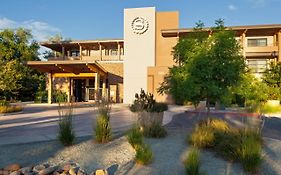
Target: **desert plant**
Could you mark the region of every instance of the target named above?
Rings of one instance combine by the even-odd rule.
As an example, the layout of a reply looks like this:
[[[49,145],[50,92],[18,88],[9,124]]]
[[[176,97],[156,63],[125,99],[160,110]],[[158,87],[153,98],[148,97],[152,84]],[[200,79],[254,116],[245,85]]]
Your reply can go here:
[[[10,105],[6,106],[0,106],[0,113],[7,113],[18,112],[23,110],[23,107],[18,105]]]
[[[200,157],[199,159],[200,154],[198,149],[194,148],[192,148],[189,152],[185,161],[184,162],[185,170],[185,174],[188,175],[200,175],[205,173],[200,172]]]
[[[212,147],[215,139],[215,136],[214,129],[208,126],[200,126],[202,127],[197,126],[196,127],[193,131],[189,139],[189,142],[194,146],[199,148],[203,148]]]
[[[262,162],[262,157],[261,152],[262,154],[262,148],[260,143],[253,137],[246,137],[242,139],[242,143],[240,149],[239,148],[239,153],[240,157],[239,158],[241,162],[244,169],[249,172],[253,172],[257,171]]]
[[[138,145],[143,145],[143,136],[142,132],[141,132],[139,127],[136,126],[132,128],[128,131],[127,136],[128,141],[135,150]]]
[[[68,98],[67,94],[64,92],[60,90],[54,90],[52,96],[52,101],[58,103],[60,103],[67,102]]]
[[[154,122],[150,125],[145,127],[144,126],[143,133],[145,137],[159,138],[162,138],[166,136],[167,135],[167,131],[165,129],[160,123]]]
[[[135,158],[137,163],[144,165],[145,165],[149,164],[152,160],[153,158],[153,154],[149,146],[144,144],[142,145],[138,145],[136,148],[136,153]]]
[[[48,95],[46,90],[40,90],[42,91],[37,91],[35,94],[35,102],[38,103],[43,103],[48,101]]]
[[[229,131],[229,127],[230,128],[228,123],[226,121],[219,119],[213,118],[209,118],[204,120],[199,121],[198,126],[201,127],[203,126],[210,127],[215,130],[220,131],[226,132]]]
[[[61,143],[66,146],[69,146],[73,144],[75,137],[75,135],[72,122],[73,118],[73,104],[71,103],[65,103],[63,104],[59,103],[58,114],[59,112],[59,127],[58,138]]]
[[[109,102],[107,100],[103,99],[98,103],[97,108],[97,116],[96,125],[94,128],[95,138],[97,142],[101,143],[105,143],[109,141],[110,141],[112,133],[111,131],[110,120],[110,116],[111,106]]]

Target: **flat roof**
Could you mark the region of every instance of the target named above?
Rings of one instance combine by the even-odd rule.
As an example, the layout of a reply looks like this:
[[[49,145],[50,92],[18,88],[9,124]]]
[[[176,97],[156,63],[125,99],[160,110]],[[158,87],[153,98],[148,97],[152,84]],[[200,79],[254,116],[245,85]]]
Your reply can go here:
[[[245,32],[250,36],[267,35],[272,35],[277,32],[281,31],[281,24],[265,24],[263,25],[254,25],[236,26],[226,26],[226,30],[232,30],[238,32],[238,34]],[[177,29],[165,29],[161,30],[163,36],[165,36],[170,37],[168,36],[174,37],[175,35],[182,34],[190,33],[194,32],[194,28],[179,28]],[[203,28],[203,31],[210,32],[208,31],[212,31],[212,27],[205,27],[207,28]]]

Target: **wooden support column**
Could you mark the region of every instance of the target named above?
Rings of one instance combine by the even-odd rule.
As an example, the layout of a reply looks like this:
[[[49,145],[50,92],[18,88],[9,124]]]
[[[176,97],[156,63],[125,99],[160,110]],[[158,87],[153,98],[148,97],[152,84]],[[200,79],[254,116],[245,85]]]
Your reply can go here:
[[[82,60],[82,47],[79,43],[79,50],[80,60]]]
[[[118,60],[121,60],[121,49],[119,41],[117,44],[118,44]]]
[[[63,45],[62,47],[62,55],[63,59],[65,56],[65,49]]]
[[[104,75],[103,79],[102,90],[102,96],[105,100],[107,94],[106,93],[106,79]]]
[[[48,104],[51,104],[52,102],[52,92],[53,80],[52,73],[48,73]]]
[[[99,45],[100,57],[99,59],[102,60],[102,46],[100,42]]]
[[[242,33],[241,38],[242,54],[245,59],[246,55],[246,31]]]
[[[278,62],[281,62],[281,31],[279,31],[278,34]]]
[[[100,84],[99,86],[100,82],[100,76],[97,72],[95,75],[95,85],[96,99],[97,101],[100,97],[99,90]]]
[[[72,91],[71,84],[71,78],[70,77],[66,79],[68,79],[68,102],[71,102],[71,89]]]

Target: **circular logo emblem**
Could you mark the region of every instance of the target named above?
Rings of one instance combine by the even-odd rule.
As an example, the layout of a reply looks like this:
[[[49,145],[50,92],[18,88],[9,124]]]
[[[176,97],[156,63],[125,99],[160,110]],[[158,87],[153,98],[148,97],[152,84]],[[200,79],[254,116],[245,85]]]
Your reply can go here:
[[[132,28],[134,32],[134,33],[138,34],[142,34],[146,32],[148,29],[149,25],[148,21],[144,18],[140,17],[136,17],[132,22]]]

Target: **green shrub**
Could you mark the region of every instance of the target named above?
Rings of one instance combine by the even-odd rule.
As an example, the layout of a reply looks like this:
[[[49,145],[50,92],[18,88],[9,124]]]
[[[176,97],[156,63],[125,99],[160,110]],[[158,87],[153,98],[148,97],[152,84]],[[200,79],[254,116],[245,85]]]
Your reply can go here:
[[[127,135],[128,142],[129,142],[134,149],[139,145],[143,145],[143,137],[142,133],[138,127],[132,127],[134,128],[130,129]]]
[[[194,148],[192,148],[189,152],[187,157],[185,161],[184,160],[185,170],[185,174],[188,175],[200,175],[204,173],[200,172],[200,162],[199,155],[200,157],[199,153],[200,154],[198,149]]]
[[[209,119],[199,121],[198,126],[200,127],[204,126],[206,127],[210,127],[215,130],[218,131],[226,132],[229,131],[229,127],[230,128],[228,123],[226,121],[219,119],[211,118],[207,118]]]
[[[35,100],[33,100],[37,103],[44,103],[48,101],[48,95],[46,90],[41,90],[43,91],[37,91],[35,95]]]
[[[143,132],[144,136],[147,137],[158,138],[162,138],[166,136],[167,134],[167,132],[164,127],[160,124],[156,122],[153,122],[151,125],[144,127]]]
[[[112,132],[111,133],[110,119],[110,115],[111,107],[108,101],[107,101],[103,99],[98,105],[97,107],[98,111],[97,109],[98,114],[96,122],[96,127],[94,128],[95,134],[95,138],[97,142],[101,143],[105,143],[111,140]]]
[[[132,105],[130,105],[130,110],[133,112],[140,112],[144,111],[151,112],[162,112],[167,110],[168,108],[167,104],[163,103],[158,103],[154,98],[153,94],[149,93],[145,93],[145,92],[142,88],[140,94],[136,93],[135,95],[135,99]]]
[[[66,103],[68,104],[59,104],[59,110],[58,108],[59,114],[59,129],[58,138],[61,143],[65,146],[69,146],[73,144],[75,137],[75,135],[72,122],[73,118],[73,105],[70,103]]]
[[[215,139],[214,130],[213,128],[207,126],[203,126],[199,127],[197,126],[192,133],[189,140],[192,145],[199,148],[203,148],[212,147]]]
[[[67,102],[68,98],[68,97],[67,93],[63,92],[60,90],[54,90],[52,96],[52,101],[56,103],[60,103]]]
[[[262,107],[261,112],[266,114],[271,113],[276,113],[281,112],[281,106],[280,105],[278,106],[274,106],[267,104],[266,104]]]
[[[11,104],[6,100],[0,100],[0,106],[9,106]]]
[[[261,152],[262,154],[262,148],[260,143],[253,137],[244,137],[242,141],[241,147],[239,150],[240,160],[244,169],[249,172],[254,172],[258,170],[262,162],[262,157]]]
[[[18,105],[10,105],[6,106],[0,106],[0,113],[7,113],[18,112],[23,110],[23,107]]]
[[[144,145],[144,144],[142,145],[138,145],[136,148],[136,153],[135,158],[137,163],[144,165],[145,165],[149,164],[152,160],[153,158],[153,154],[149,146],[148,145]]]

